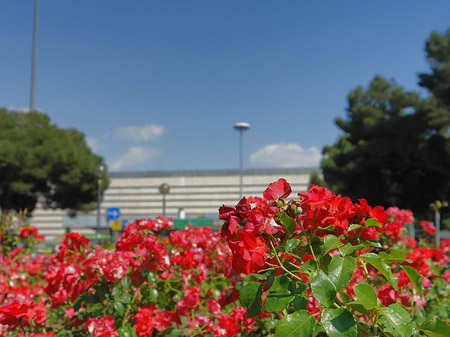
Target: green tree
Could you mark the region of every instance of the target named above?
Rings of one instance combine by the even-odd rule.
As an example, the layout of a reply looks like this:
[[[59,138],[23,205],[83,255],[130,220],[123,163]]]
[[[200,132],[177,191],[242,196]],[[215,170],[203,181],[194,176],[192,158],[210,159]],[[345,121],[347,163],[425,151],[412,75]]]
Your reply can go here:
[[[317,186],[327,187],[327,186],[321,174],[317,170],[313,170],[310,177],[309,182],[309,188],[313,185],[319,185]]]
[[[102,162],[102,158],[92,153],[91,149],[87,146],[83,134],[74,129],[62,129],[51,123],[49,117],[45,114],[33,111],[28,113],[21,113],[0,108],[0,207],[2,212],[25,209],[32,211],[38,201],[45,207],[67,209],[70,214],[95,208],[97,197],[97,179],[94,173],[94,166]],[[109,182],[107,178],[102,181],[103,189],[107,187]]]
[[[437,199],[443,200],[450,198],[450,141],[446,134],[450,124],[450,116],[447,109],[439,104],[438,100],[433,97],[424,99],[414,92],[406,92],[392,81],[376,76],[366,89],[359,87],[348,94],[348,114],[346,120],[338,118],[335,122],[344,133],[335,144],[324,149],[324,158],[321,165],[325,181],[331,189],[353,199],[366,198],[370,204],[380,204],[386,206],[395,205],[404,208],[408,208],[419,214],[424,214],[429,211],[429,203]]]
[[[419,85],[428,89],[433,96],[438,100],[439,104],[443,105],[450,109],[450,27],[444,35],[442,35],[436,32],[433,32],[428,40],[427,40],[425,49],[427,53],[427,58],[431,68],[431,73],[425,73],[419,74],[420,81]]]

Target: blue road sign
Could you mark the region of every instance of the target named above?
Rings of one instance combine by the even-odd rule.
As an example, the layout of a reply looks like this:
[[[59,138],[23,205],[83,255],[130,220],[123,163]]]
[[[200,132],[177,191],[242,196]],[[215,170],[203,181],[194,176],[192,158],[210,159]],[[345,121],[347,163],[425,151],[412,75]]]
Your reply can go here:
[[[120,212],[119,208],[113,207],[112,207],[107,210],[107,219],[110,220],[115,220],[119,218],[120,216]]]

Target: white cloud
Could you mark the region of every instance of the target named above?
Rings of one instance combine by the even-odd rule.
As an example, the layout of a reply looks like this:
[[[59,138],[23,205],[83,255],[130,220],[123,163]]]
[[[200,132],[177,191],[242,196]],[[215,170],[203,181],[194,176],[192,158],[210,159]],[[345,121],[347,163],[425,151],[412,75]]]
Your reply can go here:
[[[92,137],[86,137],[86,141],[87,145],[91,148],[91,150],[95,153],[99,151],[104,148],[104,146],[99,140],[99,139]]]
[[[165,127],[160,125],[150,124],[142,126],[130,126],[117,128],[116,131],[117,134],[120,139],[131,139],[137,142],[141,142],[151,140],[155,140],[161,136],[165,131]]]
[[[315,167],[318,167],[321,159],[321,151],[315,147],[311,147],[305,151],[300,145],[293,143],[281,143],[279,144],[273,144],[267,145],[263,148],[251,154],[250,159],[251,165],[254,167],[281,168]]]
[[[149,149],[142,147],[131,147],[126,154],[120,157],[113,161],[109,166],[111,171],[118,171],[135,167],[139,165],[147,163],[149,160],[163,153],[161,150],[155,149]]]

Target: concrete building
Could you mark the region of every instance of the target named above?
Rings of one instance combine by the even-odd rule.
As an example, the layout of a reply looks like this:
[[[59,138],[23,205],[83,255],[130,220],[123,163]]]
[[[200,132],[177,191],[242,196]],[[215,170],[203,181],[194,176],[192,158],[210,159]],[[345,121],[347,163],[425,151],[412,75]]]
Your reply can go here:
[[[137,218],[155,218],[163,213],[163,202],[159,187],[162,183],[167,183],[171,187],[165,201],[166,216],[176,218],[179,214],[181,208],[187,218],[203,217],[218,218],[218,207],[224,204],[234,206],[240,199],[239,170],[210,170],[205,171],[125,172],[113,172],[109,174],[110,182],[109,188],[105,191],[103,201],[101,205],[102,223],[104,222],[107,209],[114,207],[119,208],[122,219],[130,222]],[[290,183],[293,192],[290,198],[298,198],[297,193],[307,190],[312,169],[255,169],[244,171],[243,180],[243,196],[261,196],[271,182],[284,178]],[[57,240],[65,234],[64,221],[67,214],[62,210],[48,210],[38,207],[34,210],[30,225],[37,227],[41,235],[45,235],[46,241]],[[87,218],[92,224],[96,222],[95,211],[87,215],[82,215],[78,218]],[[94,230],[74,230],[85,235],[94,234]]]

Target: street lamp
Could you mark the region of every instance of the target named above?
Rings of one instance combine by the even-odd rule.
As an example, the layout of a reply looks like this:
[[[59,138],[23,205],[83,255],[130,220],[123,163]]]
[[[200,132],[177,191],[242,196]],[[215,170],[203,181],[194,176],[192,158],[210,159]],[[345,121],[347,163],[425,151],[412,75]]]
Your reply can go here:
[[[159,187],[159,191],[162,195],[163,199],[162,198],[163,204],[163,215],[165,218],[166,214],[166,199],[165,199],[167,194],[169,194],[170,190],[170,186],[166,183],[162,183]]]
[[[240,169],[240,198],[244,197],[243,196],[243,132],[249,129],[250,128],[250,124],[245,122],[241,122],[234,124],[234,126],[233,126],[235,130],[239,131],[240,135],[240,157],[239,161]]]
[[[39,0],[35,0],[34,5],[34,17],[33,30],[32,53],[32,67],[31,74],[30,97],[30,103],[29,110],[31,111],[35,110],[35,97],[36,77],[36,73],[37,53],[38,31],[38,20],[39,4]]]
[[[435,232],[435,245],[436,249],[440,249],[440,226],[441,212],[441,208],[444,208],[449,206],[449,202],[448,201],[444,201],[436,200],[436,201],[430,204],[430,206],[434,211],[435,218],[435,222],[434,224],[436,229]]]
[[[106,169],[105,165],[101,164],[97,164],[94,169],[95,176],[97,177],[97,188],[98,186],[97,193],[98,200],[97,207],[97,234],[96,232],[97,244],[101,243],[100,242],[100,211],[101,201],[102,187],[101,189],[102,183],[102,179],[105,175],[106,173]]]

